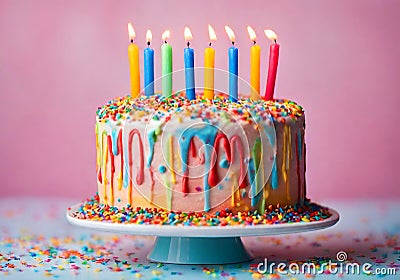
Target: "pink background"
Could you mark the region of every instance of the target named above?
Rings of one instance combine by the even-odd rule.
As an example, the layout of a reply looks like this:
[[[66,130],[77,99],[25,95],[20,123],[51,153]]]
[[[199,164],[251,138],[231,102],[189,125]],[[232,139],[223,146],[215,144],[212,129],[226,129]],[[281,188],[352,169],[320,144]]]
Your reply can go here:
[[[153,46],[156,50],[156,78],[160,75],[159,47],[163,30],[169,28],[173,34],[170,42],[174,48],[174,69],[182,69],[183,29],[186,24],[192,28],[197,67],[202,65],[204,48],[208,42],[207,23],[212,24],[216,29],[218,40],[215,45],[217,56],[216,66],[225,70],[227,65],[226,51],[230,43],[222,28],[226,23],[236,32],[240,56],[239,75],[248,81],[250,43],[246,29],[247,24],[256,29],[262,49],[262,82],[264,84],[267,64],[267,41],[261,31],[269,27],[278,32],[281,54],[277,84],[277,96],[296,100],[305,107],[307,115],[308,179],[308,194],[312,199],[368,197],[400,198],[399,155],[399,114],[397,110],[400,99],[400,53],[399,49],[400,1],[393,0],[377,1],[246,1],[236,4],[226,1],[164,1],[89,1],[35,1],[21,1],[1,0],[0,5],[0,156],[0,196],[38,195],[65,196],[83,198],[94,194],[96,190],[94,128],[96,108],[114,96],[123,95],[129,90],[126,25],[129,20],[133,22],[137,33],[136,41],[142,49],[145,45],[145,30],[150,27],[153,32]]]

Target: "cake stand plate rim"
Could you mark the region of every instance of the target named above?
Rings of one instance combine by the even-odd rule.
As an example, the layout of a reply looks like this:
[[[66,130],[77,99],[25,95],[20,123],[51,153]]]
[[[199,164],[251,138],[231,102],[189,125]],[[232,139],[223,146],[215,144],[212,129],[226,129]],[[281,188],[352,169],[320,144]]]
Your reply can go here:
[[[318,221],[265,225],[255,225],[247,226],[243,225],[235,226],[185,226],[163,225],[129,224],[84,220],[73,217],[72,213],[82,204],[77,204],[67,209],[66,216],[67,220],[73,225],[96,230],[121,233],[143,236],[180,237],[228,237],[251,236],[263,236],[285,234],[301,232],[324,229],[333,226],[339,221],[340,217],[339,213],[330,207],[326,207],[331,214],[329,218]]]

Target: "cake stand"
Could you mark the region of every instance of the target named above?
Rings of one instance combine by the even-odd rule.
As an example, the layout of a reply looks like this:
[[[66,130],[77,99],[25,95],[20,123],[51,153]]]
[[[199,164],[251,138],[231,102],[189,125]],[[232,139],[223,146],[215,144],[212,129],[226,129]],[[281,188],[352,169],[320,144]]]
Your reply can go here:
[[[315,230],[327,228],[337,223],[339,219],[339,213],[329,207],[328,209],[331,214],[329,218],[319,221],[282,224],[264,225],[255,225],[247,226],[243,225],[235,226],[190,226],[156,225],[124,224],[78,219],[73,216],[73,212],[77,211],[80,205],[75,205],[68,210],[66,214],[67,219],[71,224],[87,228],[98,230],[145,236],[156,236],[155,243],[148,256],[148,259],[153,262],[184,264],[219,264],[236,263],[250,261],[253,257],[246,249],[240,237],[251,236],[264,236],[294,233]]]

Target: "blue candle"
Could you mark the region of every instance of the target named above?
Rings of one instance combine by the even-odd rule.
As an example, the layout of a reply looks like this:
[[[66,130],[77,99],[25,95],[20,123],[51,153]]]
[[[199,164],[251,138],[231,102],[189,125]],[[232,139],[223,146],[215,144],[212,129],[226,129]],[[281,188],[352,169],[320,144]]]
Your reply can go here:
[[[232,47],[230,47],[228,51],[229,65],[229,97],[230,101],[237,102],[238,98],[238,50],[232,43]]]
[[[184,56],[185,74],[186,92],[186,96],[189,100],[193,100],[196,98],[195,93],[195,88],[194,67],[194,51],[191,47],[190,49],[190,44],[189,40],[193,39],[192,38],[192,35],[189,28],[185,27],[184,33],[185,37],[185,39],[187,42],[187,48],[184,49]]]
[[[146,96],[150,96],[154,94],[154,50],[150,48],[150,44],[152,37],[151,31],[147,30],[146,38],[148,47],[144,49],[144,86],[145,94]]]
[[[235,35],[233,31],[229,26],[225,26],[225,30],[232,44],[228,51],[229,69],[229,100],[233,102],[237,102],[238,98],[238,49],[234,46],[235,40]]]

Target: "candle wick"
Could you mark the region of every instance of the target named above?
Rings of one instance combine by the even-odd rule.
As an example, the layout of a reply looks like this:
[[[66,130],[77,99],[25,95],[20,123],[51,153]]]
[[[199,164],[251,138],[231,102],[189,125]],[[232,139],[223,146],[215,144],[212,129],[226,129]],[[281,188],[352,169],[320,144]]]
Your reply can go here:
[[[133,45],[134,40],[132,39],[130,41]]]
[[[232,45],[236,44],[234,43],[236,42],[232,41]]]
[[[274,41],[275,45],[277,42],[275,38]]]
[[[190,44],[189,40],[187,43],[187,47],[189,48]]]
[[[254,46],[256,43],[255,39],[253,42]]]
[[[209,47],[211,47],[212,43],[210,41],[209,43]]]
[[[165,44],[167,44],[167,41],[164,41]]]
[[[150,45],[150,41],[148,41],[147,44],[148,48]]]

